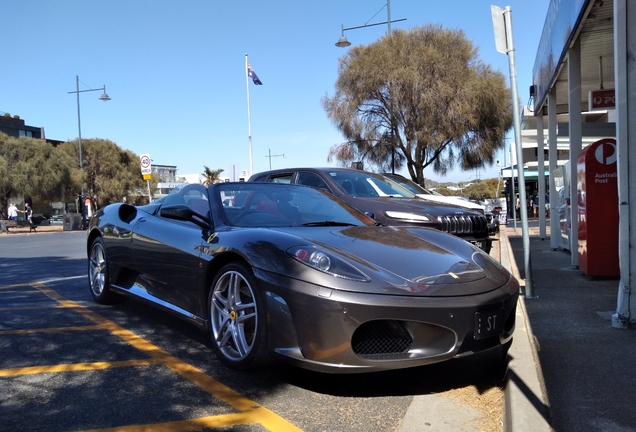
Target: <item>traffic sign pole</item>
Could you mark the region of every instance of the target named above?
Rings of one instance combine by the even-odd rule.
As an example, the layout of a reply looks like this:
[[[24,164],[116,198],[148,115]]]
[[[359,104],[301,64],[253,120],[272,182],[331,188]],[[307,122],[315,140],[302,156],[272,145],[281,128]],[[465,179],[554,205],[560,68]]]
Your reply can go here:
[[[140,164],[141,172],[143,179],[147,181],[148,194],[149,200],[149,204],[152,200],[149,181],[151,177],[151,159],[149,154],[142,154],[140,157]]]

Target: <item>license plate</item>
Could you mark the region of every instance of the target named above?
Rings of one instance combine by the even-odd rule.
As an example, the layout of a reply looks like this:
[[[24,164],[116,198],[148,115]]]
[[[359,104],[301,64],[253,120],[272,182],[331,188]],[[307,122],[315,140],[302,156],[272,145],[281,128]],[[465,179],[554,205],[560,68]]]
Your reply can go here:
[[[487,312],[476,312],[474,322],[474,339],[480,339],[503,333],[504,319],[504,311],[501,309]]]

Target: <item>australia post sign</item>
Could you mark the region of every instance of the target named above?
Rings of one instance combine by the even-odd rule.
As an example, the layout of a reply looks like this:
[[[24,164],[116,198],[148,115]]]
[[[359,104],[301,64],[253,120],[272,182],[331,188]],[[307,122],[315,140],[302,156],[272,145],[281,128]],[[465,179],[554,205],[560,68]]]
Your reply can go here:
[[[143,177],[144,180],[149,180],[151,177],[151,160],[149,154],[142,154],[140,157],[140,163],[141,173]]]
[[[601,90],[593,90],[589,92],[588,97],[588,107],[590,111],[602,109],[615,108],[615,89],[603,89]]]

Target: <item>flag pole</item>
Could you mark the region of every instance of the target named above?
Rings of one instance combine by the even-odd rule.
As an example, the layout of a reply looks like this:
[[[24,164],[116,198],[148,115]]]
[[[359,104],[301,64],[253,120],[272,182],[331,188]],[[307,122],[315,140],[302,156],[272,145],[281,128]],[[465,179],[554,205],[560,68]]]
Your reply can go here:
[[[248,55],[246,52],[245,57],[246,84],[247,95],[248,121],[248,133],[249,151],[250,177],[253,172],[252,146],[251,126],[250,109],[250,104],[249,83],[248,60]]]

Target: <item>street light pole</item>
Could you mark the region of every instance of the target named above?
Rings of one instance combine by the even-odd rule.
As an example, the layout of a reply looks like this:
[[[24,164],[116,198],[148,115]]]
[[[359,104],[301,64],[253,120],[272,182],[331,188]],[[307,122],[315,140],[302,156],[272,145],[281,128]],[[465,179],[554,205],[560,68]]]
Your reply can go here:
[[[335,45],[338,47],[344,48],[350,46],[351,44],[347,39],[344,33],[345,31],[362,28],[374,26],[387,24],[387,35],[390,35],[391,31],[391,22],[398,22],[406,20],[406,18],[399,19],[395,20],[391,20],[390,5],[390,0],[387,0],[386,6],[387,10],[387,21],[378,23],[368,24],[346,28],[342,25],[341,33],[341,37]],[[391,148],[392,152],[391,157],[392,173],[395,174],[395,147],[393,142]],[[394,134],[391,132],[392,138]]]
[[[112,99],[106,94],[106,90],[105,85],[101,88],[83,90],[79,90],[79,78],[80,77],[76,76],[76,90],[68,92],[68,94],[76,93],[77,99],[77,109],[78,131],[78,142],[79,160],[80,170],[83,171],[82,146],[81,131],[80,108],[80,99],[79,94],[82,92],[98,91],[102,91],[103,93],[98,100],[107,101]],[[86,229],[86,214],[84,200],[84,196],[83,181],[82,179],[80,201],[80,206],[82,218],[82,229]]]
[[[345,31],[362,28],[374,26],[387,24],[387,34],[391,34],[391,22],[397,22],[406,20],[406,18],[394,20],[391,20],[390,7],[390,0],[388,0],[386,5],[387,9],[387,21],[370,24],[366,24],[359,26],[344,28],[344,25],[342,25],[341,32],[341,37],[335,45],[342,48],[350,46],[351,44],[347,39],[344,33]]]

